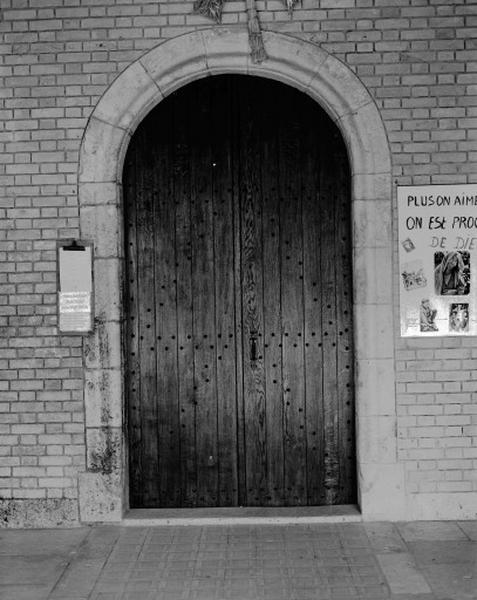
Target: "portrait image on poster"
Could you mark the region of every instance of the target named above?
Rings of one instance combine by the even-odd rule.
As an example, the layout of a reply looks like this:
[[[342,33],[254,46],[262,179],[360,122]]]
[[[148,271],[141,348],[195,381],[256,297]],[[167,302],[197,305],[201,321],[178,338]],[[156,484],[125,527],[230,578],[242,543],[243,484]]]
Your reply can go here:
[[[470,288],[470,255],[468,251],[456,251],[444,252],[440,251],[434,253],[434,269],[435,291],[436,295],[465,295],[469,294]]]
[[[453,303],[450,305],[449,318],[449,330],[458,333],[463,332],[467,332],[469,327],[469,305],[466,303]]]
[[[399,273],[401,328],[401,335],[426,337],[441,336],[477,335],[477,298],[476,289],[477,239],[477,184],[454,185],[398,186],[399,246]]]
[[[429,299],[425,298],[426,299],[422,299],[420,309],[420,331],[422,332],[439,331],[435,321],[437,314],[437,308],[436,310],[432,304],[431,306]]]

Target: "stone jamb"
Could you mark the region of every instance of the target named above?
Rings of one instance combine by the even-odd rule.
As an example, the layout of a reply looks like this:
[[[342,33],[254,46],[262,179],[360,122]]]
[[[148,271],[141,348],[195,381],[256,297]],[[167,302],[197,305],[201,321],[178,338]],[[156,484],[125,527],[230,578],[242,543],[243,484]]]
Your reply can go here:
[[[352,193],[357,449],[359,502],[364,519],[401,519],[405,517],[404,471],[397,459],[392,296],[391,167],[389,147],[380,114],[366,88],[347,66],[314,44],[282,34],[264,32],[263,37],[269,59],[258,65],[250,61],[246,29],[220,27],[192,32],[164,42],[130,65],[106,91],[90,117],[81,145],[78,187],[80,208],[81,237],[95,242],[94,260],[96,304],[95,330],[85,341],[87,471],[79,476],[80,517],[83,522],[120,521],[127,506],[124,425],[121,343],[122,259],[121,173],[128,143],[136,127],[150,110],[171,92],[198,78],[221,73],[242,73],[275,79],[305,92],[317,101],[337,124],[347,144],[352,172]]]

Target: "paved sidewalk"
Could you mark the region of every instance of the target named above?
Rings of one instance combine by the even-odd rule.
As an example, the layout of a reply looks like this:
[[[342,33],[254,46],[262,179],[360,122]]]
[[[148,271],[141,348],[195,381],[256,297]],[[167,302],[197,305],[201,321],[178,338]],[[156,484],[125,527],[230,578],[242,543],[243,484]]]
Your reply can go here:
[[[477,600],[477,522],[421,522],[400,524],[380,523],[349,523],[345,524],[123,527],[109,526],[63,530],[0,530],[0,600],[356,600]]]

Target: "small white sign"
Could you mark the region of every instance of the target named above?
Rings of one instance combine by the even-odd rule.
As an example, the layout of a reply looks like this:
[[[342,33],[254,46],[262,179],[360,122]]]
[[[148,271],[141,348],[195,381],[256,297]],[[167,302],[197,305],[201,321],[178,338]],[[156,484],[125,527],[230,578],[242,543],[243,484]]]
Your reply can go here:
[[[477,184],[455,185],[402,186],[397,188],[399,224],[399,270],[401,335],[418,337],[477,335]]]
[[[59,265],[59,289],[58,296],[59,330],[65,333],[89,333],[92,329],[92,249],[90,245],[74,245],[59,247],[58,251]]]

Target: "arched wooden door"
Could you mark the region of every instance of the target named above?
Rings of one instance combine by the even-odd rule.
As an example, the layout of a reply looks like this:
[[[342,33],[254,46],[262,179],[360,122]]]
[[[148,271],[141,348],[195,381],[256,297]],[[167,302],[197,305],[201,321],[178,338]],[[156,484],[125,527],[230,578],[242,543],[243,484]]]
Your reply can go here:
[[[338,130],[321,108],[305,95],[280,83],[248,76],[226,75],[202,79],[172,94],[147,116],[133,136],[124,166],[124,193],[126,261],[126,381],[129,427],[130,507],[272,506],[343,504],[356,502],[354,426],[350,179],[346,150]]]

